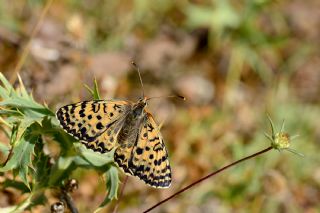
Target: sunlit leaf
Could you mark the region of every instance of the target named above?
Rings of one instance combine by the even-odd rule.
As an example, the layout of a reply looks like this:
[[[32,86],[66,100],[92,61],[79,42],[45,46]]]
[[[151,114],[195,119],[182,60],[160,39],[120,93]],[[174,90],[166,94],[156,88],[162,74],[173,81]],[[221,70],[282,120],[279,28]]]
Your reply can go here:
[[[92,90],[88,85],[84,85],[87,90],[89,91],[92,96],[94,100],[101,100],[98,86],[97,81],[98,80],[94,79],[94,87]]]
[[[108,194],[107,195],[104,200],[100,205],[99,208],[94,212],[98,212],[99,211],[106,205],[111,201],[114,199],[117,199],[118,186],[119,184],[118,170],[116,167],[112,166],[110,166],[109,170],[105,173],[106,179],[106,186]]]
[[[104,166],[105,165],[114,161],[114,156],[113,158],[114,152],[114,150],[110,152],[102,154],[100,153],[94,152],[93,150],[85,148],[82,144],[78,144],[76,145],[79,150],[80,153],[83,158],[92,165],[98,167]]]
[[[50,173],[50,179],[48,185],[51,186],[56,186],[60,184],[64,179],[68,178],[73,170],[77,168],[76,167],[73,161],[74,161],[74,156],[63,156],[59,157],[57,162],[52,169]]]
[[[28,179],[27,178],[29,167],[31,164],[31,158],[34,151],[34,147],[39,137],[39,135],[33,135],[28,132],[26,132],[15,144],[13,151],[13,153],[6,165],[0,168],[0,172],[4,172],[7,171],[15,169],[14,170],[16,174],[18,174],[22,181],[29,187]]]
[[[23,193],[27,193],[31,191],[30,190],[23,182],[9,179],[7,177],[7,180],[6,178],[2,184],[2,187],[5,188],[11,188],[9,187],[17,189],[21,192]]]

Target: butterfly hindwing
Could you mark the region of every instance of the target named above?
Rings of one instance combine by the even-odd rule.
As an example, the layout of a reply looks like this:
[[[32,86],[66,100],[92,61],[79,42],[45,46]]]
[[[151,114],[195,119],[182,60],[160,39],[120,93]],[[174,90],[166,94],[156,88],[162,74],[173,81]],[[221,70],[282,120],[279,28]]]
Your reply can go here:
[[[116,149],[115,156],[115,161],[118,165],[121,168],[127,173],[136,176],[147,184],[157,188],[165,188],[170,186],[171,182],[171,170],[168,158],[168,154],[158,127],[155,122],[151,114],[146,112],[145,118],[140,127],[140,130],[136,137],[136,141],[134,146],[129,148],[128,147],[124,148],[120,147]]]
[[[117,140],[118,134],[123,125],[123,118],[120,118],[114,122],[110,123],[109,127],[101,134],[96,136],[89,140],[85,141],[80,141],[88,148],[101,153],[105,153],[111,151],[116,145],[117,147]]]
[[[146,101],[146,97],[135,104],[125,101],[106,101],[102,100],[96,101],[86,101],[64,106],[57,111],[56,116],[64,130],[71,135],[82,142],[88,148],[103,153],[110,151],[115,147],[114,159],[115,163],[126,173],[137,177],[149,185],[158,188],[166,188],[170,186],[171,182],[171,170],[168,158],[168,154],[159,129],[151,114],[145,111]]]
[[[115,145],[116,137],[115,139],[116,134],[114,133],[118,132],[121,127],[123,119],[130,108],[130,103],[125,101],[106,101],[101,100],[97,101],[86,101],[68,105],[60,108],[56,113],[56,115],[61,125],[65,131],[81,141],[83,143],[89,148],[95,151],[103,152],[110,151]]]

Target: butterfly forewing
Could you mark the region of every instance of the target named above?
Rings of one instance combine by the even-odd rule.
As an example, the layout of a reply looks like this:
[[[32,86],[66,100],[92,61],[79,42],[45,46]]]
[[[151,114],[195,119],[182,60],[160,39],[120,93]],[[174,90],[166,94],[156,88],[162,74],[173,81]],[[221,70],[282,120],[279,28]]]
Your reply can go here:
[[[123,119],[131,107],[131,103],[124,101],[106,101],[103,100],[99,101],[86,101],[68,105],[60,108],[56,113],[56,115],[61,125],[65,131],[81,141],[83,143],[89,148],[103,153],[111,150],[115,145],[117,132],[119,131],[123,122]]]
[[[171,170],[168,159],[168,154],[159,129],[151,114],[145,111],[146,104],[145,99],[135,104],[125,101],[86,101],[64,106],[57,111],[56,115],[61,125],[65,131],[81,141],[88,148],[102,153],[110,151],[115,147],[114,159],[118,166],[126,173],[135,176],[144,181],[148,185],[159,188],[165,188],[170,186],[171,182]]]
[[[154,187],[161,188],[165,188],[170,186],[171,182],[171,170],[168,159],[168,154],[158,127],[155,122],[150,113],[145,112],[146,114],[144,119],[141,124],[139,133],[136,137],[136,141],[133,147],[120,147],[116,149],[115,156],[115,161],[118,165],[121,168],[127,173],[136,176],[142,180],[147,184]]]

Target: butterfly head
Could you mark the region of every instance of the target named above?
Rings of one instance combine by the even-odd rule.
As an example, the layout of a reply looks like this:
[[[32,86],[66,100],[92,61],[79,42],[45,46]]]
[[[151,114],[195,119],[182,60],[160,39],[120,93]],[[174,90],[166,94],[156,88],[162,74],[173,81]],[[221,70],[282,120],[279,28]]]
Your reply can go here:
[[[136,118],[141,117],[144,115],[144,109],[147,105],[147,98],[145,97],[140,99],[139,100],[136,104],[135,104],[133,109],[133,113]]]
[[[143,108],[147,106],[147,104],[148,98],[146,97],[142,97],[144,98],[140,98],[137,104],[138,105],[142,107]]]

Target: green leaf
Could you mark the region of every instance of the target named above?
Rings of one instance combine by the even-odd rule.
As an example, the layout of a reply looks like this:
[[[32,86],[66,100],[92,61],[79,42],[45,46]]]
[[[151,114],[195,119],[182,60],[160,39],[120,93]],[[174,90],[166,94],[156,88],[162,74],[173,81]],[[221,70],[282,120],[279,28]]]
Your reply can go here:
[[[16,124],[15,123],[12,127],[10,139],[10,144],[13,148],[15,145],[17,140],[19,139],[18,134],[19,126]]]
[[[9,187],[17,189],[23,193],[29,193],[30,191],[30,190],[23,182],[9,179],[7,177],[7,180],[6,178],[2,184],[3,188],[9,188]]]
[[[7,156],[9,154],[10,148],[4,144],[5,143],[0,142],[0,151],[3,155]]]
[[[37,141],[39,137],[39,135],[33,135],[28,131],[24,133],[24,134],[21,138],[16,141],[15,145],[13,148],[13,153],[6,165],[0,168],[0,172],[5,172],[10,170],[14,170],[15,173],[18,174],[22,181],[29,187],[29,184],[27,178],[29,167],[31,164],[31,159],[34,149],[35,144]]]
[[[193,27],[196,26],[208,26],[216,31],[220,34],[224,30],[230,28],[235,28],[239,26],[240,22],[240,17],[228,1],[218,1],[215,7],[197,6],[191,5],[187,7],[188,19],[186,23]]]
[[[0,101],[0,106],[11,107],[15,107],[19,109],[21,111],[30,110],[42,114],[42,116],[46,115],[50,115],[52,116],[55,114],[46,107],[34,101],[33,97],[27,93],[27,92],[22,82],[20,76],[19,79],[20,85],[19,89],[15,90],[7,80],[1,72],[0,74],[0,82],[2,82],[3,86],[0,85],[0,96],[2,99],[2,101]]]
[[[110,166],[109,170],[105,173],[107,181],[106,182],[106,188],[108,192],[108,193],[104,200],[100,205],[98,209],[95,210],[95,212],[97,212],[99,211],[106,205],[111,201],[114,199],[117,199],[117,195],[119,182],[118,171],[117,167],[113,166]]]
[[[18,73],[18,78],[20,86],[19,88],[19,92],[21,96],[27,98],[31,98],[33,100],[32,96],[28,96],[30,95],[26,92],[28,91],[26,90],[21,78],[19,74]]]
[[[7,106],[14,107],[18,108],[22,110],[31,110],[40,113],[44,115],[54,115],[54,113],[40,104],[35,102],[31,99],[21,97],[17,96],[13,96],[15,97],[7,98],[0,102],[0,106]]]
[[[10,83],[1,72],[0,74],[0,81],[2,82],[3,86],[3,90],[5,91],[9,91],[13,90],[13,88]],[[1,96],[4,95],[4,92],[0,90],[1,91],[0,94]]]
[[[86,84],[84,85],[85,87],[89,92],[92,96],[94,100],[101,100],[99,91],[98,86],[96,79],[94,79],[94,86],[93,90],[87,85]]]
[[[1,109],[0,111],[0,115],[11,116],[21,116],[24,115],[20,112],[15,110],[5,109]]]
[[[55,141],[60,144],[61,150],[60,156],[64,156],[71,155],[75,155],[75,151],[74,148],[73,143],[77,142],[77,140],[68,134],[61,128],[59,127],[59,123],[55,117],[50,117],[48,116],[43,119],[41,129],[39,129],[42,133],[43,134],[50,135],[53,139]]]
[[[50,179],[48,185],[51,186],[56,186],[61,184],[61,181],[69,177],[72,171],[76,169],[76,167],[73,161],[74,161],[75,156],[60,156],[58,159],[57,163],[55,164],[50,173]]]
[[[100,98],[101,100],[100,95],[97,83],[96,79],[94,79],[94,92],[93,96],[94,100],[100,100]]]
[[[35,155],[33,162],[34,172],[33,176],[33,180],[34,186],[38,189],[42,187],[47,186],[49,182],[50,173],[51,169],[50,162],[50,157],[44,153],[43,148],[44,145],[43,144],[42,140],[40,139],[38,143],[36,143],[34,151]]]
[[[114,150],[111,151],[103,154],[95,152],[93,150],[85,148],[82,144],[78,143],[74,144],[74,145],[78,150],[79,151],[81,156],[85,161],[86,162],[93,166],[97,167],[101,167],[106,165],[107,164],[114,162]],[[85,164],[84,162],[79,159],[77,159],[76,164],[79,165],[84,166]]]

